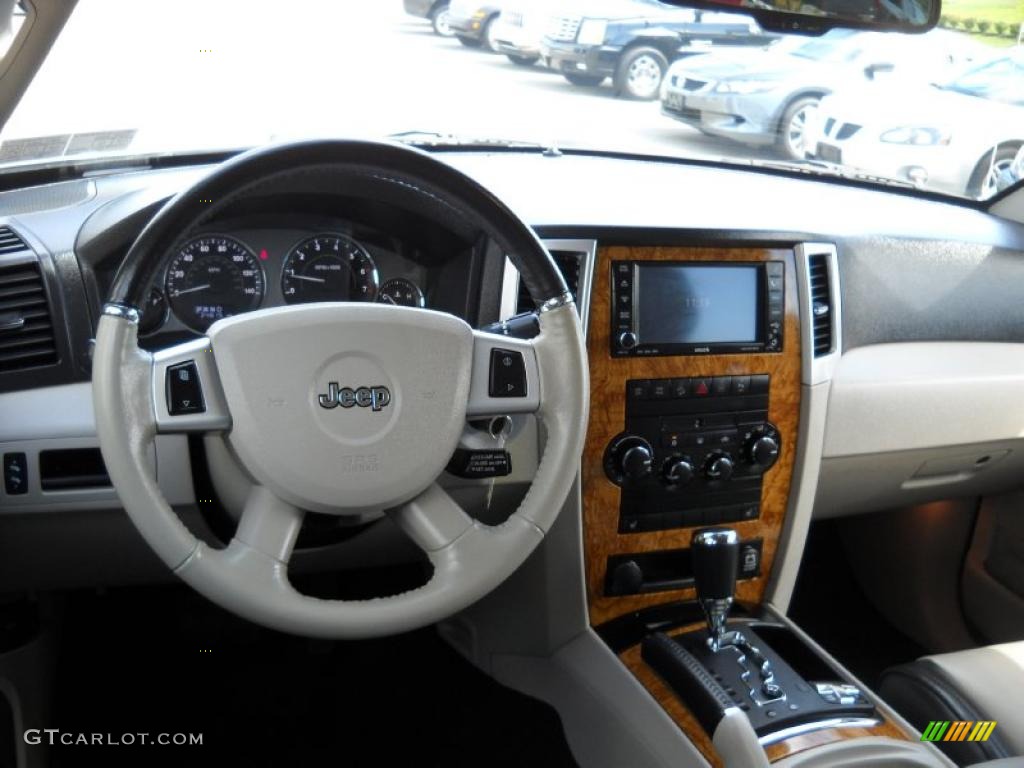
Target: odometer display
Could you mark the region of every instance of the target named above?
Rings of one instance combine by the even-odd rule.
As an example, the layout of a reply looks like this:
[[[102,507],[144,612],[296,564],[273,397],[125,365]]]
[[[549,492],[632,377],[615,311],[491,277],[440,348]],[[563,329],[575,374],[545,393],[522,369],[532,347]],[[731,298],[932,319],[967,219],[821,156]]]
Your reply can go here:
[[[290,304],[316,302],[358,301],[375,301],[379,285],[379,275],[373,259],[363,246],[349,237],[339,234],[322,234],[307,239],[297,245],[288,255],[283,264],[281,287],[284,300]]]
[[[256,256],[240,242],[232,238],[221,236],[206,236],[191,240],[182,247],[168,267],[165,283],[165,292],[173,312],[182,323],[198,332],[204,332],[217,320],[257,309],[263,300],[265,289],[264,273]]]

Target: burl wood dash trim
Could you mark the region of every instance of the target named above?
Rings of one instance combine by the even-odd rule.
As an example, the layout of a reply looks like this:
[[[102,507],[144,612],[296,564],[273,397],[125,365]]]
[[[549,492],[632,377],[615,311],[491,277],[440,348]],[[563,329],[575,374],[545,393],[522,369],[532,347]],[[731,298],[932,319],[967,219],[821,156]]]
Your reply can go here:
[[[621,652],[618,657],[703,755],[712,766],[719,768],[722,764],[714,748],[710,735],[706,733],[694,715],[652,668],[642,660],[640,646],[636,645]],[[765,751],[769,761],[773,762],[805,750],[841,741],[867,737],[885,737],[900,740],[906,740],[911,738],[900,726],[882,716],[882,723],[873,727],[829,728],[797,736],[766,746]],[[694,624],[673,631],[671,635],[684,634],[704,625]]]
[[[762,576],[738,583],[737,600],[749,604],[760,604],[773,563],[786,509],[794,463],[800,404],[801,343],[795,258],[792,250],[760,248],[648,247],[609,246],[598,249],[590,307],[588,346],[591,382],[591,411],[582,467],[582,497],[588,602],[591,623],[595,626],[627,613],[663,603],[695,598],[694,588],[608,598],[604,593],[607,557],[617,554],[687,548],[694,528],[685,528],[666,531],[623,534],[618,533],[620,489],[606,478],[602,463],[606,446],[625,426],[625,386],[628,379],[726,375],[771,374],[769,418],[779,429],[784,439],[779,462],[764,475],[760,519],[730,524],[743,539],[763,539]],[[629,358],[612,358],[610,353],[611,263],[618,260],[704,262],[760,262],[777,259],[785,262],[785,303],[784,348],[781,353]]]

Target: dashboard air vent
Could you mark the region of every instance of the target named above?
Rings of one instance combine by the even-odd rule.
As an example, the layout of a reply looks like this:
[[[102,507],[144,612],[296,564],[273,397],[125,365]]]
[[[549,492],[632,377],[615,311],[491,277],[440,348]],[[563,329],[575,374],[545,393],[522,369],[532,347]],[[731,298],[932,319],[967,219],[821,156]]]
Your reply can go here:
[[[581,266],[586,254],[573,251],[551,251],[551,255],[563,276],[574,299],[578,298]],[[537,308],[524,283],[520,279],[516,313],[520,313],[533,311]]]
[[[39,263],[33,261],[0,266],[0,374],[58,363],[58,356],[50,309]],[[0,249],[9,237],[18,238],[13,232],[0,230]]]
[[[27,246],[21,238],[12,230],[8,227],[0,227],[0,255],[24,251],[28,250]]]
[[[808,260],[809,268],[811,308],[813,327],[813,351],[816,358],[833,352],[833,305],[831,293],[828,257],[823,254],[810,255]]]

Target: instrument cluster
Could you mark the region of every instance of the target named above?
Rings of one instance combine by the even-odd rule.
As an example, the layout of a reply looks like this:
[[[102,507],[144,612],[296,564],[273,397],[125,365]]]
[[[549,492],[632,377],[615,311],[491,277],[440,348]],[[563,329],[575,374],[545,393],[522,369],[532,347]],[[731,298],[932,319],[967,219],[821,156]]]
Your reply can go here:
[[[187,331],[203,334],[216,320],[263,308],[288,304],[341,301],[378,302],[421,308],[427,306],[423,267],[376,243],[365,243],[342,231],[290,232],[254,229],[246,232],[201,234],[188,240],[173,253],[151,289],[140,323],[140,335],[148,336],[165,331]]]

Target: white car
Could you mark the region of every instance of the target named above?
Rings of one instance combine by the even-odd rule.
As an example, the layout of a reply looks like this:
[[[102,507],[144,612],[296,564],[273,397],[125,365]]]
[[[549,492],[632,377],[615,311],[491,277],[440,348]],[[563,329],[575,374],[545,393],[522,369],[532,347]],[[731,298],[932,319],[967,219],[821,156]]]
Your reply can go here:
[[[534,65],[540,58],[540,43],[545,31],[548,19],[552,11],[552,3],[541,0],[517,0],[503,3],[501,12],[495,23],[492,35],[495,50],[506,55],[515,64],[528,67]]]
[[[941,29],[908,38],[899,50],[894,50],[882,32],[835,30],[821,37],[792,36],[763,49],[720,49],[702,55],[683,58],[671,65],[661,95],[663,114],[703,132],[752,146],[774,146],[783,158],[800,162],[813,146],[808,140],[807,129],[821,99],[832,93],[843,93],[897,76],[927,83],[929,78],[945,78],[983,55],[984,47],[962,34]]]
[[[909,88],[905,82],[892,82],[836,93],[823,99],[814,119],[812,148],[818,159],[878,175],[895,178],[949,194],[988,197],[998,189],[1000,177],[1011,169],[1024,141],[1024,52],[1017,50],[975,66],[948,81]]]

